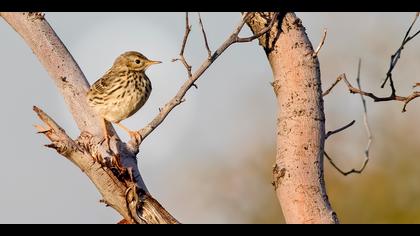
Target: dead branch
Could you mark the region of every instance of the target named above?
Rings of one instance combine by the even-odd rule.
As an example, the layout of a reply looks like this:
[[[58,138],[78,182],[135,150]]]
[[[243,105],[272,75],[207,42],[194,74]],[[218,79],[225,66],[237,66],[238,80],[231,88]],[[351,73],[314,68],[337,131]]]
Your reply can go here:
[[[317,48],[313,54],[311,55],[314,57],[316,57],[318,54],[323,45],[324,45],[327,34],[327,29],[324,29],[323,35],[319,44]]]
[[[417,12],[413,21],[409,27],[406,33],[400,46],[395,53],[391,56],[390,65],[385,78],[381,86],[382,89],[386,83],[389,79],[390,83],[391,93],[389,96],[383,97],[379,97],[374,94],[370,92],[366,92],[361,89],[360,76],[361,60],[359,59],[358,67],[357,80],[358,88],[353,87],[347,79],[345,74],[341,74],[336,80],[323,94],[323,96],[328,95],[335,86],[342,80],[345,82],[350,92],[354,94],[359,94],[361,98],[364,110],[364,115],[363,119],[368,139],[367,145],[364,153],[365,158],[361,168],[357,170],[355,169],[345,172],[340,169],[333,161],[328,154],[324,150],[324,154],[330,162],[341,174],[346,175],[353,173],[361,173],[366,166],[369,160],[369,151],[372,140],[372,136],[368,121],[367,114],[367,109],[366,102],[364,97],[366,96],[371,98],[374,102],[393,101],[398,101],[403,102],[402,112],[406,112],[406,108],[409,102],[420,96],[420,91],[415,91],[411,94],[407,96],[400,96],[396,95],[396,91],[393,80],[392,76],[392,72],[401,56],[402,51],[407,43],[414,38],[420,33],[420,30],[410,36],[411,30],[417,20],[419,16],[419,12]],[[420,86],[420,83],[416,83],[413,88]],[[328,134],[327,132],[326,139],[333,133]],[[340,132],[345,129],[339,129]]]
[[[46,127],[37,126],[38,130],[44,134],[53,143],[47,146],[54,149],[60,154],[64,156],[71,161],[77,166],[90,178],[104,198],[104,202],[116,209],[125,219],[131,220],[128,209],[121,206],[125,206],[125,199],[120,196],[124,196],[124,187],[122,182],[117,179],[110,169],[103,168],[101,164],[98,162],[96,157],[90,156],[90,151],[84,147],[89,147],[91,145],[87,143],[80,145],[69,137],[63,129],[50,117],[35,105],[33,109],[38,116],[44,123]],[[105,185],[101,184],[101,182],[109,182],[115,184]],[[101,181],[96,177],[99,175],[101,176]]]
[[[368,122],[367,107],[366,102],[364,96],[360,94],[361,99],[362,101],[364,112],[363,119],[366,132],[368,140],[365,150],[365,160],[360,171],[361,169],[362,172],[366,165],[369,160],[369,152],[371,143],[373,138],[372,135],[369,123]],[[359,57],[358,65],[358,69],[356,81],[357,81],[358,87],[361,91],[360,72],[361,74],[361,60]]]
[[[379,97],[374,94],[370,92],[366,92],[360,89],[353,87],[347,79],[345,74],[340,74],[337,78],[332,87],[334,87],[339,81],[343,80],[346,84],[350,92],[350,93],[357,94],[361,94],[359,95],[370,97],[374,102],[395,101],[399,101],[404,103],[403,107],[402,112],[406,112],[406,107],[409,102],[410,102],[414,99],[420,96],[420,91],[415,91],[411,94],[407,96],[399,96],[394,94],[386,97]],[[331,89],[331,88],[328,90],[323,94],[327,93],[328,94]]]
[[[190,74],[187,80],[181,87],[175,96],[161,108],[157,116],[143,128],[137,132],[141,133],[140,134],[143,140],[154,130],[161,124],[171,111],[183,101],[184,97],[187,92],[201,76],[212,64],[227,48],[233,44],[238,42],[242,42],[238,36],[240,32],[247,20],[250,14],[245,12],[242,16],[240,21],[237,25],[232,33],[212,55],[208,58],[206,58],[199,68],[190,76]],[[269,30],[269,26],[272,27],[274,23],[271,23],[259,33],[253,36],[248,38],[250,42],[251,41],[257,38]],[[184,35],[184,39],[181,48],[184,48],[189,34],[189,28],[187,22],[186,32]],[[277,17],[278,13],[276,13],[271,21],[274,22]],[[187,13],[186,21],[188,22],[188,15]],[[131,141],[129,142],[135,145],[135,142]],[[182,55],[180,57],[181,59],[177,59],[182,61]],[[180,51],[183,53],[183,50]]]
[[[211,51],[209,47],[207,38],[206,33],[204,29],[203,23],[202,22],[201,15],[198,11],[199,24],[201,28],[204,39],[206,49],[208,54],[208,58],[212,57],[211,56]]]
[[[344,80],[350,92],[354,94],[357,93],[362,96],[366,96],[372,98],[374,102],[393,101],[398,101],[403,102],[402,112],[406,112],[406,108],[409,102],[420,96],[420,91],[413,91],[410,95],[406,96],[400,96],[396,95],[396,91],[392,77],[392,72],[401,56],[402,51],[407,43],[414,38],[420,33],[420,30],[410,36],[411,29],[417,20],[419,16],[419,12],[417,12],[413,21],[407,31],[405,35],[401,45],[395,53],[391,57],[390,66],[387,73],[384,81],[381,86],[382,89],[389,78],[390,83],[391,93],[389,96],[383,97],[379,97],[374,94],[370,92],[366,92],[359,88],[359,89],[352,86],[346,78],[345,74],[341,74],[331,86],[323,93],[323,97],[324,96],[328,95],[335,86],[342,80]],[[416,83],[413,88],[420,86],[420,83]]]
[[[420,33],[420,30],[419,30],[411,36],[409,36],[411,30],[413,26],[417,20],[419,16],[419,12],[417,12],[413,21],[407,31],[400,46],[395,53],[391,56],[389,69],[388,70],[386,74],[386,77],[381,85],[382,89],[385,85],[388,79],[390,80],[390,85],[394,95],[395,91],[395,90],[392,79],[392,72],[401,56],[401,53],[407,43],[414,38]]]
[[[130,175],[124,175],[116,176],[112,165],[106,166],[100,161],[100,155],[95,151],[96,142],[93,136],[83,132],[80,137],[75,141],[70,138],[66,133],[55,121],[39,108],[34,106],[33,110],[44,123],[47,128],[38,125],[37,129],[45,135],[52,143],[47,146],[54,149],[60,154],[64,156],[71,161],[77,166],[90,178],[104,198],[100,201],[115,209],[127,220],[131,223],[178,223],[161,205],[151,204],[147,202],[157,202],[150,194],[143,190],[137,190],[137,186],[133,179]],[[158,206],[160,208],[153,208]]]
[[[172,62],[178,61],[178,60],[182,62],[186,69],[188,74],[188,77],[190,78],[192,77],[192,73],[191,72],[192,68],[187,62],[184,56],[184,53],[185,49],[189,34],[191,31],[191,27],[189,24],[189,16],[187,11],[185,20],[186,22],[185,31],[181,48],[178,58],[173,59]]]
[[[340,132],[348,128],[354,124],[355,122],[355,120],[352,121],[348,124],[338,129],[332,131],[328,131],[325,136],[325,140],[326,140],[332,135]]]
[[[354,169],[354,168],[349,171],[344,171],[336,165],[332,159],[327,153],[324,149],[324,154],[334,168],[338,171],[345,176],[352,173],[358,173],[358,174],[362,173],[366,166],[369,160],[369,152],[372,140],[372,136],[367,116],[367,107],[366,102],[364,97],[361,93],[360,95],[364,111],[363,116],[364,124],[368,139],[366,147],[364,154],[364,160],[360,168],[358,169]],[[354,124],[354,119],[352,122],[345,126],[335,131],[331,131],[329,132],[325,135],[325,139],[334,134],[342,131]],[[358,64],[357,78],[356,79],[358,85],[358,89],[362,92],[360,79],[361,65],[361,59],[359,59]],[[337,79],[329,89],[322,95],[324,95],[328,94],[331,90],[341,79]],[[344,75],[343,79],[348,82],[346,82],[346,84],[350,84],[347,80]]]

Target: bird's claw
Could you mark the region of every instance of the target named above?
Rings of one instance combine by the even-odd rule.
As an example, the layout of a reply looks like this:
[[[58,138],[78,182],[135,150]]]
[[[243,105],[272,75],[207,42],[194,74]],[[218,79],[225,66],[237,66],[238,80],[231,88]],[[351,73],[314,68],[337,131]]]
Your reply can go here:
[[[113,154],[113,152],[110,146],[110,141],[112,137],[112,136],[105,135],[107,136],[103,136],[105,137],[101,139],[99,143],[101,146],[105,141],[105,145],[107,150],[109,154]]]
[[[133,139],[137,142],[135,143],[140,143],[142,140],[142,138],[139,132],[137,131],[130,131],[129,134],[132,140]]]

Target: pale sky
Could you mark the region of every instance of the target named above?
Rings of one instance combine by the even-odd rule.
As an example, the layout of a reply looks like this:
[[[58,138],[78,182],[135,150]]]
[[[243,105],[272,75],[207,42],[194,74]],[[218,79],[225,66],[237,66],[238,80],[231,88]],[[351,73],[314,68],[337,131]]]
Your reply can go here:
[[[245,206],[252,205],[258,198],[259,187],[253,185],[251,176],[244,172],[237,173],[237,185],[227,189],[218,182],[216,175],[220,166],[238,166],[246,155],[254,152],[255,145],[273,146],[275,142],[275,96],[269,83],[272,75],[263,51],[256,42],[233,45],[223,54],[198,81],[198,90],[191,89],[186,96],[186,102],[175,109],[158,129],[142,144],[139,156],[139,166],[146,184],[155,198],[180,221],[186,223],[243,223],[241,216],[225,209],[224,204],[211,199],[226,196],[233,201],[240,201]],[[49,142],[44,136],[37,134],[33,125],[41,124],[32,110],[33,105],[39,106],[59,123],[75,139],[79,133],[65,104],[50,78],[33,53],[15,31],[3,21],[0,21],[0,64],[3,86],[0,95],[1,112],[0,121],[2,156],[2,169],[0,173],[0,186],[2,190],[0,201],[0,223],[115,223],[121,219],[118,213],[99,202],[100,196],[94,186],[78,168],[54,151],[43,146]],[[174,95],[186,78],[186,72],[182,64],[170,62],[178,55],[185,25],[183,13],[46,13],[46,18],[77,61],[91,84],[101,77],[120,53],[130,50],[140,51],[150,59],[164,61],[147,72],[153,83],[153,92],[148,102],[139,112],[121,123],[133,129],[141,128],[157,114],[159,108]],[[349,78],[354,79],[358,57],[363,58],[362,82],[366,88],[381,92],[378,87],[386,72],[390,55],[397,49],[408,26],[414,17],[414,13],[296,13],[302,20],[311,41],[316,46],[325,27],[329,30],[324,47],[319,54],[323,87],[329,86],[338,74],[345,72]],[[354,119],[361,121],[361,109],[359,97],[349,95],[343,85],[332,96],[325,99],[325,106],[327,117],[327,129],[334,129]],[[201,13],[211,49],[215,50],[233,30],[240,17],[240,13]],[[401,87],[401,94],[410,92],[412,83],[419,82],[420,38],[409,44],[394,75]],[[186,57],[195,70],[207,56],[195,12],[191,13],[192,32],[187,44]],[[372,122],[386,110],[398,113],[402,104],[374,105],[369,101]],[[408,106],[408,115],[399,117],[401,124],[419,117],[418,103],[414,102]],[[349,153],[356,148],[363,149],[364,143],[357,142],[354,146],[343,146],[343,153]],[[360,136],[363,132],[360,121],[353,134]],[[245,26],[241,35],[250,35],[250,30]],[[127,134],[116,128],[122,138],[127,140]],[[267,183],[263,191],[269,191],[272,187]],[[209,168],[205,176],[200,171],[205,168]],[[245,191],[247,196],[239,195]]]

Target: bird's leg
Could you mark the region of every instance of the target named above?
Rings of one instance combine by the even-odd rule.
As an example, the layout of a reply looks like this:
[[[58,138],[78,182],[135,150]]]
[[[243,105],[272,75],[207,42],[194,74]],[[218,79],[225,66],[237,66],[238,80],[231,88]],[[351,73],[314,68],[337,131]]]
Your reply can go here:
[[[124,130],[129,134],[131,138],[133,138],[139,143],[140,140],[141,142],[141,137],[139,133],[140,132],[134,131],[133,131],[129,129],[120,123],[119,122],[115,122],[116,126],[117,125]]]

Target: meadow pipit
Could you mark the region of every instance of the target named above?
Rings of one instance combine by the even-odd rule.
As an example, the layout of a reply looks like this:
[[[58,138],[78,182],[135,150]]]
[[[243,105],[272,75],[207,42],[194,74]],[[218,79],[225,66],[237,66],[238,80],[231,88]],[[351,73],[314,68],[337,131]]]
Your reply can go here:
[[[138,52],[133,51],[129,51],[120,55],[115,61],[111,68],[98,80],[92,85],[87,95],[89,105],[103,118],[103,127],[105,136],[105,140],[109,149],[109,135],[106,128],[105,120],[114,123],[127,132],[133,138],[139,140],[140,136],[138,132],[132,131],[119,123],[129,117],[139,110],[145,103],[149,97],[152,90],[151,82],[144,72],[150,65],[162,63],[159,61],[148,60],[145,56]]]

